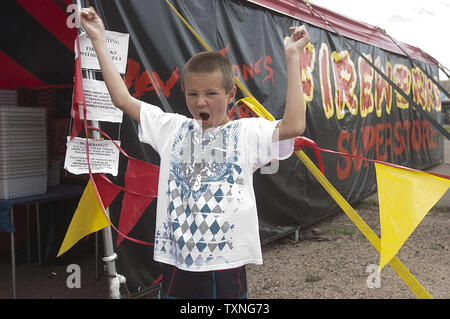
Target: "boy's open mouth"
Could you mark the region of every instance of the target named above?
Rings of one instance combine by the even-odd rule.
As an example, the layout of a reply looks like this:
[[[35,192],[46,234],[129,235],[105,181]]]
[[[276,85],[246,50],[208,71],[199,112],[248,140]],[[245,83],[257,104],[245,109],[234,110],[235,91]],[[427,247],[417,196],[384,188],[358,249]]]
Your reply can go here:
[[[199,114],[203,121],[207,121],[209,119],[210,115],[208,113],[202,112]]]

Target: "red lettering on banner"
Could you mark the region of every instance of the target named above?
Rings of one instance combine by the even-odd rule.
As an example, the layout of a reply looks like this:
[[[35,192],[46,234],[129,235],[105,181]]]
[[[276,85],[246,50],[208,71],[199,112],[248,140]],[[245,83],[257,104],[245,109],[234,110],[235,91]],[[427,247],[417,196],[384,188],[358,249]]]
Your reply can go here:
[[[435,141],[435,136],[436,132],[433,128],[431,124],[427,121],[425,121],[427,124],[427,137],[429,148],[430,149],[432,149],[438,147],[438,143],[437,145]]]
[[[238,104],[233,106],[227,113],[227,115],[230,120],[234,120],[238,118],[246,118],[257,117],[257,115],[244,103],[240,103]]]
[[[415,120],[412,123],[406,120],[405,122],[397,121],[394,123],[389,122],[366,126],[358,130],[353,130],[351,134],[345,130],[341,131],[337,139],[337,150],[340,152],[357,155],[368,158],[374,158],[368,155],[374,151],[376,160],[395,162],[395,159],[401,156],[406,150],[405,144],[407,145],[409,153],[409,146],[411,143],[413,151],[418,152],[421,150],[433,149],[438,147],[435,136],[436,132],[433,128],[430,122]],[[338,179],[345,180],[349,175],[351,171],[356,172],[362,168],[362,160],[358,159],[353,159],[342,156],[337,163],[336,172]],[[368,162],[365,161],[364,167],[368,167]]]
[[[376,150],[376,158],[377,160],[386,161],[388,157],[386,151],[386,146],[384,142],[384,133],[385,123],[380,123],[382,124],[377,124],[375,127],[375,131],[376,147],[375,152]],[[380,146],[384,148],[382,152],[380,152]]]
[[[229,50],[230,44],[229,42],[225,47],[219,50],[218,53],[219,53],[225,56],[228,50]]]
[[[366,126],[361,129],[365,157],[368,153],[370,149],[374,146],[375,142],[375,128],[372,126]],[[364,167],[368,167],[368,163],[366,160],[364,166]]]
[[[406,139],[407,151],[410,152],[410,134],[411,122],[409,120],[405,120],[403,123],[403,130],[406,134]]]
[[[345,164],[343,168],[342,168],[340,163],[343,161],[338,161],[337,164],[337,171],[336,171],[338,179],[343,180],[347,178],[350,173],[352,165],[352,161],[351,158],[345,157],[341,157],[341,160],[343,160]],[[338,152],[347,153],[349,153],[347,149],[344,146],[344,141],[349,141],[350,139],[350,134],[345,130],[339,134],[337,143],[337,148]]]
[[[264,83],[265,81],[270,79],[272,83],[272,87],[274,85],[273,76],[274,73],[272,69],[272,68],[268,65],[272,63],[272,58],[269,56],[265,56],[264,63],[264,68],[268,73],[268,75],[264,78],[262,82]]]
[[[261,73],[261,71],[260,64],[263,59],[263,57],[260,58],[255,62],[254,67],[254,71],[255,75],[257,75]]]
[[[151,75],[146,69],[136,80],[135,85],[135,95],[133,95],[137,98],[140,98],[143,94],[150,91],[154,91],[157,93],[158,97],[160,97],[160,93],[157,87],[154,79]]]
[[[325,115],[327,119],[331,118],[334,114],[334,108],[332,96],[332,91],[330,79],[329,58],[329,54],[328,47],[326,43],[322,43],[319,53],[319,73],[321,89],[322,99],[322,104]]]
[[[411,136],[412,136],[411,140],[412,142],[412,146],[415,151],[419,151],[421,146],[422,138],[422,134],[421,127],[417,119],[413,121],[413,126],[411,132]]]
[[[358,65],[360,84],[360,113],[362,118],[366,117],[369,113],[373,112],[374,106],[374,100],[372,92],[373,81],[374,75],[374,70],[362,57],[358,57]],[[370,55],[365,56],[372,62],[372,59]]]
[[[386,111],[389,115],[391,110],[392,104],[392,88],[387,81],[382,78],[377,72],[375,75],[375,107],[377,116],[381,118],[382,112],[382,106],[383,98],[385,101]],[[387,72],[386,72],[380,61],[380,57],[375,58],[375,66],[381,70],[389,79],[392,79],[392,69],[391,65],[389,61],[387,62],[386,67]]]
[[[408,68],[404,65],[400,64],[396,64],[394,67],[393,78],[394,83],[405,93],[409,96],[411,89],[411,74]],[[396,99],[398,108],[405,109],[409,108],[409,104],[405,98],[403,98],[396,90]]]
[[[359,155],[358,153],[356,145],[357,140],[356,137],[356,130],[353,130],[352,133],[352,154],[354,155],[363,156],[361,148],[361,146],[358,142],[359,146]],[[357,171],[361,168],[362,162],[362,160],[360,159],[353,159],[354,170]]]
[[[258,59],[255,63],[243,64],[242,67],[242,71],[240,65],[233,64],[233,71],[236,78],[241,79],[241,76],[246,83],[249,80],[254,78],[254,76],[258,75],[262,72],[261,68],[260,63],[263,62],[263,68],[267,71],[267,75],[262,80],[263,83],[268,80],[271,80],[272,86],[274,85],[274,79],[273,81],[274,72],[270,65],[272,64],[272,56],[263,56]],[[227,44],[226,47],[218,51],[220,53],[225,56],[228,50],[229,50],[230,44]]]
[[[392,136],[392,126],[390,122],[387,122],[385,125],[385,132],[386,130],[385,139],[385,151],[388,155],[388,158],[393,158]]]
[[[233,71],[235,76],[239,79],[243,78],[244,82],[248,82],[248,80],[252,79],[257,75],[259,75],[262,71],[260,64],[262,61],[263,65],[263,69],[266,70],[267,74],[263,79],[262,82],[263,83],[268,80],[271,80],[272,86],[274,85],[274,72],[270,65],[272,64],[272,60],[271,56],[265,56],[258,59],[255,63],[243,64],[241,69],[240,65],[233,64]]]
[[[155,80],[158,88],[163,92],[167,99],[171,94],[171,90],[180,77],[179,73],[178,72],[178,66],[172,73],[169,79],[165,82],[162,81],[159,76],[158,73],[154,72],[152,73]]]
[[[397,141],[398,141],[398,145],[394,142],[393,145],[393,151],[396,156],[399,156],[404,150],[404,144],[405,144],[402,132],[402,125],[400,121],[396,121],[394,127],[394,137],[395,137],[394,141]]]
[[[134,84],[135,92],[133,96],[138,99],[143,95],[148,92],[153,91],[160,97],[162,92],[166,98],[170,97],[171,91],[178,80],[180,78],[179,69],[178,67],[173,71],[169,79],[165,82],[161,79],[157,72],[153,72],[151,73],[146,70],[139,74],[141,68],[139,63],[131,59],[128,59],[127,64],[127,71],[125,76],[124,81],[128,89]]]
[[[437,145],[434,140],[433,138],[435,133],[435,131],[431,129],[431,125],[430,122],[426,121],[422,121],[422,135],[423,137],[422,146],[424,150],[429,149],[431,149],[437,147]]]
[[[238,65],[233,65],[233,71],[235,76],[239,79],[241,78],[241,73],[240,69]]]
[[[356,72],[354,64],[350,57],[350,53],[346,50],[339,53],[335,51],[332,52],[332,57],[335,85],[335,94],[336,114],[338,119],[342,119],[345,115],[345,106],[347,106],[351,114],[357,115],[358,109],[358,100],[354,93],[356,86]]]
[[[250,75],[250,78],[253,78],[253,66],[251,63],[249,68],[248,66],[244,64],[243,67],[243,75],[244,81],[246,81],[247,82],[249,78],[248,75]]]

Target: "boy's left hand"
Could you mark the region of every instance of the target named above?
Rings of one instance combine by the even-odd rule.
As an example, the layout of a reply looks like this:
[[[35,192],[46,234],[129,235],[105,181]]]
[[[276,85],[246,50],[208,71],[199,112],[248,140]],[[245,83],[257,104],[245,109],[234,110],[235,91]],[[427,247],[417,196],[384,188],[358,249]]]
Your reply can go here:
[[[290,27],[289,30],[293,32],[286,42],[284,48],[285,53],[286,57],[289,57],[293,55],[299,55],[310,40],[310,37],[304,25],[297,27]]]

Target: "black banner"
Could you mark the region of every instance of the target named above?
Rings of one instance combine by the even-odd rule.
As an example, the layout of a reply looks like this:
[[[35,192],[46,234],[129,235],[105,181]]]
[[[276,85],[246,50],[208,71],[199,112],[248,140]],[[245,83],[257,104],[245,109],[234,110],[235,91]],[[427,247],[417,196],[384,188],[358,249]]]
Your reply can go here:
[[[312,42],[305,50],[301,60],[302,85],[307,103],[307,127],[305,135],[316,142],[318,147],[349,153],[419,169],[424,169],[443,161],[443,138],[428,120],[420,118],[408,103],[350,48],[347,41],[351,42],[428,113],[439,120],[441,103],[438,88],[419,70],[414,68],[407,58],[365,43],[339,37],[323,29],[306,24]],[[297,20],[245,1],[229,0],[174,0],[170,1],[210,47],[226,55],[233,64],[235,74],[255,97],[275,118],[280,119],[284,111],[286,88],[286,71],[283,48],[284,38],[289,35],[288,27],[293,25]],[[175,112],[190,116],[181,88],[180,77],[184,63],[193,55],[205,49],[180,20],[165,1],[97,1],[92,3],[104,20],[107,29],[130,34],[129,56],[125,82],[131,93],[137,98],[160,106],[164,111]],[[255,172],[254,178],[260,225],[260,232],[263,243],[285,235],[299,228],[305,229],[339,211],[338,206],[295,155],[280,163],[279,172],[268,176]],[[376,179],[373,164],[359,160],[354,160],[327,153],[322,153],[325,175],[349,203],[355,203],[376,191]],[[129,290],[136,293],[151,286],[160,273],[159,265],[152,261],[153,249],[125,241],[118,248],[118,271],[126,276]],[[129,155],[159,165],[159,157],[151,147],[138,142],[136,123],[124,115],[125,120],[121,129],[122,146]],[[153,242],[156,204],[154,201],[131,232],[130,236]],[[237,104],[229,107],[229,117],[233,119],[254,115],[245,105]],[[112,221],[117,225],[122,201],[118,198],[110,208]],[[415,63],[437,77],[436,66],[417,61]],[[117,183],[122,185],[127,163],[121,163]],[[313,150],[304,149],[309,157],[315,162]],[[106,125],[105,130],[114,132],[117,128]],[[241,91],[237,99],[244,97]]]

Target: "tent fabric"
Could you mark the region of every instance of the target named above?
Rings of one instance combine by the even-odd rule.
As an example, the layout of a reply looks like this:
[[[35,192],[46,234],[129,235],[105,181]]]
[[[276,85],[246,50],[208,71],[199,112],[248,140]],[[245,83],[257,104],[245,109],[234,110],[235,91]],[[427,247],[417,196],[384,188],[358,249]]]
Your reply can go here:
[[[65,21],[69,18],[66,8],[72,2],[68,0],[43,0],[37,1],[17,0],[4,0],[2,4],[2,9],[0,15],[0,36],[2,40],[0,51],[0,63],[2,67],[0,71],[0,88],[34,87],[72,85],[73,79],[73,45],[78,29],[68,27]]]
[[[72,12],[67,12],[67,6],[72,4],[72,0],[41,0],[37,1],[21,0],[3,0],[0,24],[0,33],[3,41],[0,50],[0,64],[2,68],[0,72],[0,88],[31,87],[53,85],[72,85],[72,79],[70,75],[73,70],[73,45],[77,32],[76,28],[68,28],[66,22]],[[380,29],[369,24],[351,19],[316,5],[311,5],[334,26],[338,32],[350,38],[377,46],[400,55],[405,55]],[[246,2],[253,3],[309,23],[322,28],[328,29],[322,20],[313,16],[302,1],[280,0],[247,0]],[[426,53],[415,47],[401,42],[403,49],[412,57],[427,63],[436,63],[436,60]]]
[[[339,33],[349,38],[373,45],[400,55],[406,55],[402,51],[386,34],[380,27],[352,19],[317,5],[310,3],[314,10],[327,20]],[[302,0],[293,1],[289,0],[246,0],[249,2],[262,6],[266,8],[307,22],[311,24],[329,31],[333,32],[331,28],[324,23],[318,16],[313,16],[305,4]],[[416,47],[397,41],[406,52],[413,58],[426,63],[437,63],[436,60],[425,52]]]

